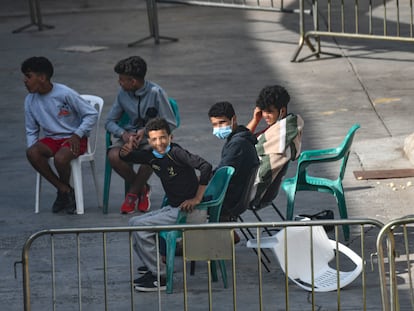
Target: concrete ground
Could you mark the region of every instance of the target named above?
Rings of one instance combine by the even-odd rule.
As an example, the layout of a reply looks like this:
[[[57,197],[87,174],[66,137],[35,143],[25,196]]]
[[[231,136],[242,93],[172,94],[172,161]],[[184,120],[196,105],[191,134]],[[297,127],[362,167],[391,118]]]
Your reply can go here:
[[[172,5],[160,5],[159,14],[161,35],[180,38],[177,43],[165,42],[155,46],[151,40],[130,49],[127,44],[148,35],[145,3],[125,0],[115,6],[112,1],[77,0],[66,2],[47,0],[41,1],[44,23],[51,24],[56,28],[39,32],[34,26],[16,35],[11,32],[29,22],[27,2],[4,0],[0,14],[0,94],[0,121],[4,130],[0,133],[1,151],[0,226],[0,301],[11,311],[22,309],[22,281],[19,265],[15,279],[13,262],[20,260],[23,243],[29,235],[42,229],[105,226],[125,226],[130,216],[119,215],[119,206],[123,198],[123,185],[119,177],[113,176],[109,214],[104,216],[98,208],[89,171],[85,165],[85,214],[72,216],[51,214],[50,208],[56,191],[46,183],[43,189],[40,214],[34,214],[34,195],[35,173],[26,161],[23,104],[26,93],[19,68],[22,61],[31,56],[47,56],[55,65],[54,81],[69,85],[80,93],[100,95],[105,100],[104,119],[108,112],[118,88],[117,77],[113,71],[114,64],[120,59],[132,55],[140,55],[148,62],[148,78],[160,84],[179,103],[182,125],[175,133],[175,141],[217,165],[222,145],[212,134],[207,115],[208,108],[217,101],[228,100],[234,104],[240,125],[249,122],[259,90],[265,85],[278,84],[284,85],[292,96],[288,111],[300,114],[305,121],[303,150],[338,146],[349,129],[356,122],[362,126],[357,132],[344,181],[350,218],[372,218],[384,222],[413,213],[414,187],[407,187],[414,178],[383,180],[356,180],[352,172],[356,170],[373,169],[413,168],[402,152],[404,138],[414,132],[412,110],[413,87],[412,53],[410,44],[340,40],[322,40],[327,50],[342,54],[341,58],[311,59],[302,63],[291,63],[290,59],[299,40],[297,15]],[[312,213],[327,208],[333,209],[338,218],[334,199],[325,195],[310,193],[299,193],[295,213]],[[97,160],[99,179],[103,184],[104,159],[103,120],[100,121],[102,142],[98,147]],[[163,193],[157,180],[152,178],[154,208],[160,204]],[[283,210],[286,203],[285,195],[281,192],[276,202]],[[293,176],[296,167],[292,163],[287,176]],[[254,256],[245,256],[244,262],[254,261]],[[101,47],[96,51],[88,51],[85,47]],[[350,310],[356,310],[349,297]],[[269,211],[269,220],[277,220]],[[305,46],[302,53],[309,53]],[[247,286],[245,292],[253,290]],[[175,298],[169,298],[172,305]]]

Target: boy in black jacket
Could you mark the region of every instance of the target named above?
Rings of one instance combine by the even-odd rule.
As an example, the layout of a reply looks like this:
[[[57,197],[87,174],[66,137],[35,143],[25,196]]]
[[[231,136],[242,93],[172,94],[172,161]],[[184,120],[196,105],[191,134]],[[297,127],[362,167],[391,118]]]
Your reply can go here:
[[[259,162],[255,147],[257,140],[255,136],[245,127],[237,124],[237,118],[233,106],[228,102],[218,102],[211,107],[208,113],[213,129],[213,135],[221,139],[225,140],[221,155],[221,160],[217,168],[224,166],[231,166],[235,168],[235,172],[230,182],[223,204],[221,212],[221,222],[235,220],[245,210],[235,210],[234,208],[242,195],[246,182],[248,182],[253,167],[257,166]]]
[[[152,150],[139,150],[134,148],[134,140],[132,139],[120,149],[120,155],[122,159],[136,163],[150,165],[160,179],[170,205],[144,215],[131,218],[129,224],[133,226],[175,224],[179,210],[191,212],[195,206],[202,201],[205,189],[211,176],[212,165],[198,156],[190,153],[176,144],[171,142],[172,138],[170,128],[165,119],[157,118],[148,122],[145,128],[145,132]],[[157,276],[157,267],[155,238],[156,232],[146,231],[133,232],[134,242],[134,249],[142,265],[140,272],[145,267],[148,271],[142,276],[134,281],[136,291],[158,291]],[[163,264],[160,268],[160,290],[165,290],[166,286],[165,273],[165,267]],[[196,176],[195,169],[200,170],[200,178]]]

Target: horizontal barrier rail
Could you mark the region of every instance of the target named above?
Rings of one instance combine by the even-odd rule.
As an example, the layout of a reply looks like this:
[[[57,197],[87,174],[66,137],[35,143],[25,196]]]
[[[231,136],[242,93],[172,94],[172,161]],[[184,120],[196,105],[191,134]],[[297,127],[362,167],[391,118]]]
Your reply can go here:
[[[324,52],[321,50],[321,37],[392,41],[414,43],[413,30],[413,5],[412,0],[407,0],[403,1],[397,0],[386,1],[362,0],[312,0],[311,7],[313,14],[312,18],[305,19],[308,2],[304,0],[300,0],[300,19],[299,23],[300,31],[300,35],[299,44],[291,59],[292,63],[296,61],[300,62],[314,56],[318,58],[323,54],[334,56],[341,56],[337,54]],[[305,57],[298,59],[299,54],[306,43],[312,53]],[[315,42],[311,43],[310,38],[314,38]]]
[[[288,279],[289,265],[278,265],[276,260],[272,260],[272,273],[262,272],[262,252],[266,251],[260,243],[267,238],[264,228],[278,232],[284,232],[287,240],[294,228],[302,228],[311,234],[309,242],[313,241],[312,234],[316,234],[316,229],[324,225],[334,225],[335,229],[328,234],[332,249],[339,254],[344,247],[340,239],[341,226],[346,224],[351,226],[352,237],[347,246],[360,255],[363,265],[361,275],[345,292],[339,287],[334,292],[320,293],[315,283],[310,281],[309,298],[304,301],[313,310],[318,310],[321,302],[328,303],[327,309],[346,307],[349,303],[356,303],[363,310],[380,308],[379,303],[380,286],[378,282],[370,280],[369,284],[377,284],[375,291],[367,291],[367,280],[376,277],[377,273],[366,272],[365,264],[375,250],[374,242],[383,223],[369,219],[356,220],[267,222],[263,223],[234,223],[178,225],[163,226],[80,228],[44,230],[36,233],[27,239],[22,252],[23,276],[24,310],[57,310],[61,306],[71,310],[96,309],[111,310],[154,310],[158,304],[158,310],[166,309],[187,310],[188,306],[210,305],[210,309],[218,302],[233,306],[233,310],[261,310],[285,304],[285,310],[305,310],[296,299],[304,290],[294,283],[294,278]],[[183,232],[184,251],[182,268],[176,265],[174,279],[176,290],[172,296],[160,292],[156,295],[134,293],[133,282],[135,272],[132,235],[134,231],[149,231],[178,230]],[[207,261],[208,272],[210,269],[210,261],[221,258],[232,259],[232,288],[222,288],[221,284],[213,290],[210,275],[207,279],[205,271],[199,266],[196,276],[188,280],[185,273],[186,261],[193,260]],[[204,253],[209,249],[214,249],[220,237],[211,241],[205,238],[215,235],[221,237],[223,233],[246,229],[246,227],[256,232],[259,251],[257,257],[242,243],[236,246],[232,243],[233,252],[227,252],[222,258],[216,251]],[[336,255],[333,266],[350,265],[345,260]],[[354,297],[358,297],[358,302],[351,301],[347,298],[350,293],[354,293]],[[311,263],[312,277],[318,272],[313,270],[316,263]],[[178,303],[177,296],[183,298],[183,306]],[[341,283],[339,273],[335,278],[337,284]],[[285,253],[291,244],[285,243]],[[157,252],[158,266],[162,264]],[[157,236],[157,250],[160,243]],[[209,297],[203,299],[203,292]],[[314,252],[312,242],[310,252]],[[50,292],[45,292],[45,288],[50,288]]]
[[[384,226],[378,235],[377,244],[382,297],[383,311],[414,310],[414,291],[413,287],[414,271],[412,267],[414,259],[414,241],[413,237],[414,231],[414,217],[407,217],[392,221]]]

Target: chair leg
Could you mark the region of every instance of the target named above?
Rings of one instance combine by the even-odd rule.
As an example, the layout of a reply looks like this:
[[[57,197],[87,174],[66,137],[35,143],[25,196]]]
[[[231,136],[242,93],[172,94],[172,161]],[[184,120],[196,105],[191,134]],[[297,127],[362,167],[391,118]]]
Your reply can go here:
[[[82,175],[81,162],[77,159],[73,160],[72,159],[71,165],[72,171],[73,185],[75,194],[76,206],[76,213],[79,214],[84,214],[83,188]]]
[[[222,277],[223,283],[224,288],[226,288],[228,287],[227,274],[225,262],[224,260],[219,260],[219,264]]]
[[[271,204],[273,208],[282,220],[283,221],[287,220],[286,219],[274,203],[272,202]]]
[[[168,232],[166,244],[167,245],[166,254],[166,280],[167,284],[166,292],[169,294],[173,293],[173,276],[175,261],[175,255],[176,245],[177,233],[172,231]]]
[[[338,191],[335,191],[335,194],[337,202],[340,215],[341,219],[348,219],[347,210],[344,194]],[[342,227],[345,241],[348,241],[350,236],[349,226],[347,225],[343,225]]]
[[[108,213],[109,193],[110,189],[111,179],[112,168],[109,161],[108,157],[106,155],[105,164],[105,175],[104,180],[103,199],[103,203],[102,205],[103,209],[103,213],[106,214]]]
[[[247,241],[248,240],[251,238],[251,239],[255,239],[255,237],[249,228],[242,229],[244,228],[239,228],[240,231]],[[267,272],[271,272],[269,268],[264,261],[263,258],[261,258],[261,262],[262,264],[265,268]],[[263,257],[265,257],[269,263],[271,262],[267,255],[261,250]],[[245,222],[239,214],[238,218],[240,221],[241,222]],[[256,249],[254,248],[252,248],[256,255],[258,255],[258,253]],[[245,232],[245,229],[249,233],[249,237]]]
[[[97,196],[98,203],[98,207],[100,208],[103,206],[101,193],[100,192],[100,187],[98,186],[98,182],[96,173],[95,162],[93,159],[90,163],[92,173],[95,187]]]
[[[212,259],[210,268],[211,270],[212,280],[213,282],[217,282],[218,281],[217,270],[217,263],[214,259],[213,261]]]
[[[286,216],[286,220],[293,220],[294,208],[294,204],[296,191],[293,191],[293,189],[289,189],[285,190],[287,198],[287,205]]]
[[[36,173],[36,182],[35,205],[35,213],[39,213],[40,197],[41,189],[41,185],[42,179],[40,174],[38,173]]]

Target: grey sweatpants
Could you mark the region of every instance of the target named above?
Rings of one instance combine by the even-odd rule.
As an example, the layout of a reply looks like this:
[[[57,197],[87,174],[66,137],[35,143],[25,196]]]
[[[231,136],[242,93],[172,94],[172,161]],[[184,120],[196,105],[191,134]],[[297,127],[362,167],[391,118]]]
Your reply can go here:
[[[138,266],[145,266],[155,275],[157,275],[157,261],[156,236],[157,233],[153,231],[138,231],[133,233],[133,246],[139,261]],[[142,215],[133,217],[129,221],[129,226],[149,226],[162,225],[175,224],[180,209],[169,206],[166,206],[160,209]],[[165,276],[166,270],[165,264],[161,263],[160,266],[160,275]]]

